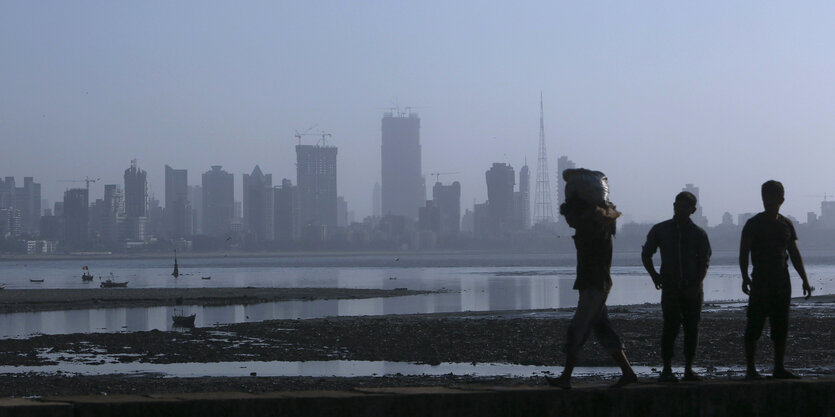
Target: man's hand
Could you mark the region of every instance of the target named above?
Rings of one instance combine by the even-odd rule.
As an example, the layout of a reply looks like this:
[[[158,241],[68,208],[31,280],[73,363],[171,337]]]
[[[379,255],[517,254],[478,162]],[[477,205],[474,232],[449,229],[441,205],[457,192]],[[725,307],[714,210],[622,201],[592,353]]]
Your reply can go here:
[[[803,294],[807,300],[812,296],[812,293],[815,287],[811,287],[808,281],[809,280],[804,280],[803,285]]]
[[[662,279],[660,275],[656,273],[656,274],[651,275],[652,280],[657,290],[661,290],[663,286],[662,281]]]
[[[746,295],[750,295],[750,288],[751,282],[750,278],[744,277],[743,276],[742,290]]]

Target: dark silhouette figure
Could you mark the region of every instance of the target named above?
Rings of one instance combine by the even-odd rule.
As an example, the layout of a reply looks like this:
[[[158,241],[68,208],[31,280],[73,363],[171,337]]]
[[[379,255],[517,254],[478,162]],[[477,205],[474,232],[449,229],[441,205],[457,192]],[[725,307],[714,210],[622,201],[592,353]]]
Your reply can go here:
[[[746,222],[742,232],[739,260],[742,277],[742,291],[749,296],[747,312],[747,323],[744,337],[747,366],[746,380],[759,380],[763,379],[755,367],[756,344],[762,332],[767,317],[770,324],[770,335],[774,345],[774,366],[773,377],[783,379],[796,379],[796,376],[784,368],[784,360],[786,348],[791,290],[788,267],[788,258],[803,281],[803,293],[807,298],[811,296],[813,289],[809,284],[801,256],[796,243],[797,236],[791,221],[778,213],[784,199],[784,187],[779,181],[769,180],[762,185],[761,192],[764,210]],[[750,279],[748,271],[749,253],[753,267]]]
[[[661,302],[664,322],[662,334],[662,355],[664,367],[659,382],[676,382],[677,378],[673,374],[671,366],[675,340],[681,326],[684,330],[685,381],[697,381],[701,378],[693,371],[692,366],[698,342],[698,327],[703,301],[703,281],[707,271],[711,254],[711,250],[708,238],[704,230],[694,224],[690,217],[696,210],[697,200],[694,194],[685,191],[678,194],[673,204],[674,214],[672,219],[656,224],[650,231],[642,251],[642,261],[656,288],[662,290]],[[661,252],[661,270],[660,275],[654,268],[652,257],[659,248]]]
[[[571,198],[560,207],[560,211],[565,217],[569,225],[575,229],[574,241],[577,252],[577,275],[573,288],[579,291],[579,299],[577,308],[569,326],[564,347],[566,362],[563,373],[557,378],[546,377],[549,385],[570,390],[570,380],[580,350],[593,330],[598,341],[611,355],[621,368],[623,375],[612,387],[621,387],[637,381],[637,377],[626,358],[623,345],[619,337],[612,328],[605,303],[612,285],[610,270],[612,258],[612,237],[616,231],[615,222],[619,214],[611,203],[604,207],[589,204],[583,200]]]

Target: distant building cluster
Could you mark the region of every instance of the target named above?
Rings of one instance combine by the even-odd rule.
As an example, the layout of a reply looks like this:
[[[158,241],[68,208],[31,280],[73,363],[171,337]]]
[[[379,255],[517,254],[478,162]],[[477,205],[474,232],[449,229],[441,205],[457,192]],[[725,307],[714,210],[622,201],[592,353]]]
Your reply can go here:
[[[96,186],[97,178],[84,178],[85,187],[69,188],[51,208],[41,197],[41,186],[31,177],[25,177],[20,187],[12,176],[0,180],[0,251],[46,254],[59,252],[196,250],[203,251],[246,250],[411,249],[506,247],[546,249],[570,245],[568,226],[556,216],[557,208],[565,199],[562,171],[578,166],[565,155],[557,159],[556,201],[551,202],[542,110],[540,120],[540,149],[535,183],[531,185],[531,174],[526,162],[517,172],[508,162],[495,162],[484,172],[488,199],[462,211],[462,185],[459,181],[441,182],[441,176],[458,173],[424,173],[421,160],[420,119],[416,112],[395,110],[384,114],[381,121],[381,178],[371,189],[371,215],[358,222],[346,199],[338,193],[337,148],[322,140],[315,144],[296,144],[296,178],[273,182],[272,174],[264,173],[258,165],[241,175],[242,201],[235,201],[235,175],[214,164],[199,174],[199,183],[190,184],[187,170],[164,166],[164,198],[161,202],[149,193],[148,174],[134,159],[124,171],[122,184],[103,184],[103,198],[90,202],[90,186]],[[739,228],[755,213],[724,214],[721,223],[711,227],[702,211],[701,199],[692,220],[716,236],[738,237]],[[811,212],[802,226],[806,230],[835,230],[835,201],[822,201],[820,215]],[[640,245],[649,226],[631,223],[624,225],[618,240],[620,245]],[[700,198],[700,188],[688,183],[682,188]],[[435,176],[428,197],[426,176]]]

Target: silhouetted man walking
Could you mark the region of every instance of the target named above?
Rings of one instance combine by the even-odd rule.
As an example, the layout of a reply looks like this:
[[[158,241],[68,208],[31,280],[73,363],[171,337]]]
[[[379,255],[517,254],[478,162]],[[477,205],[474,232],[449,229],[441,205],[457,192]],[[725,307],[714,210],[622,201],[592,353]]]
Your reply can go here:
[[[612,387],[621,387],[637,381],[636,375],[633,371],[625,355],[623,345],[611,325],[605,303],[612,284],[610,273],[612,257],[612,236],[616,231],[615,222],[619,214],[611,203],[604,207],[593,205],[583,200],[570,198],[560,207],[561,214],[565,215],[568,224],[575,229],[574,241],[577,252],[577,274],[573,288],[579,291],[579,299],[577,307],[568,329],[564,349],[566,356],[566,362],[563,373],[557,378],[546,377],[549,385],[566,389],[570,389],[570,379],[580,350],[593,330],[601,345],[610,353],[622,370],[622,376]]]
[[[784,360],[786,348],[791,290],[788,267],[788,258],[802,279],[803,293],[807,298],[811,296],[813,289],[809,284],[801,256],[796,243],[797,236],[791,221],[778,213],[784,199],[784,187],[779,181],[769,180],[762,185],[761,192],[764,210],[746,222],[742,232],[739,261],[743,280],[742,291],[749,296],[747,315],[747,323],[744,336],[747,367],[746,380],[759,380],[764,378],[757,372],[755,365],[756,344],[761,334],[767,317],[769,321],[771,329],[770,335],[774,345],[774,366],[773,377],[783,379],[796,379],[796,376],[784,368]],[[750,279],[748,272],[749,253],[754,267]]]
[[[697,202],[695,195],[687,191],[677,194],[674,203],[674,218],[655,225],[650,231],[642,251],[642,261],[656,288],[662,290],[661,304],[663,313],[662,354],[664,367],[659,379],[660,382],[677,382],[671,367],[675,340],[681,326],[684,330],[685,381],[697,381],[701,378],[693,371],[692,366],[698,342],[698,327],[703,301],[703,281],[707,271],[711,254],[710,244],[705,231],[693,223],[690,217],[696,210]],[[659,248],[661,252],[661,270],[660,275],[654,268],[652,257]]]

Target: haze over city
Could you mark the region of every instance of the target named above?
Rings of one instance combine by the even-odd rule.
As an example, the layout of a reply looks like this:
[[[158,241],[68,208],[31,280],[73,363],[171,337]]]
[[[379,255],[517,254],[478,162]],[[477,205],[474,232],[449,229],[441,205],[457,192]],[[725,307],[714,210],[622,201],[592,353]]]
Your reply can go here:
[[[539,124],[539,95],[544,94],[546,136],[552,189],[557,185],[556,159],[565,154],[580,166],[604,171],[609,176],[613,200],[629,219],[650,222],[671,216],[672,197],[688,182],[701,188],[701,204],[712,225],[719,223],[722,214],[760,211],[759,184],[772,177],[786,184],[787,200],[782,212],[803,219],[832,191],[835,88],[831,81],[835,58],[824,52],[834,35],[834,4],[733,4],[710,2],[670,7],[664,2],[586,4],[458,2],[454,3],[326,2],[232,4],[223,2],[63,3],[7,2],[0,4],[0,52],[4,67],[0,83],[0,165],[4,176],[32,176],[43,185],[42,197],[54,203],[71,184],[57,181],[100,176],[102,184],[118,183],[134,157],[147,172],[151,191],[159,200],[164,194],[164,165],[190,170],[189,184],[199,184],[199,175],[216,164],[235,174],[235,193],[240,201],[242,176],[258,164],[265,173],[295,181],[294,130],[332,133],[331,144],[338,147],[339,191],[359,218],[371,213],[371,189],[380,179],[380,118],[393,107],[409,107],[421,117],[422,169],[431,185],[430,172],[461,172],[441,179],[462,182],[461,210],[486,199],[485,171],[495,162],[508,162],[518,171],[526,159],[535,180]],[[103,196],[101,183],[91,187],[91,200]]]

